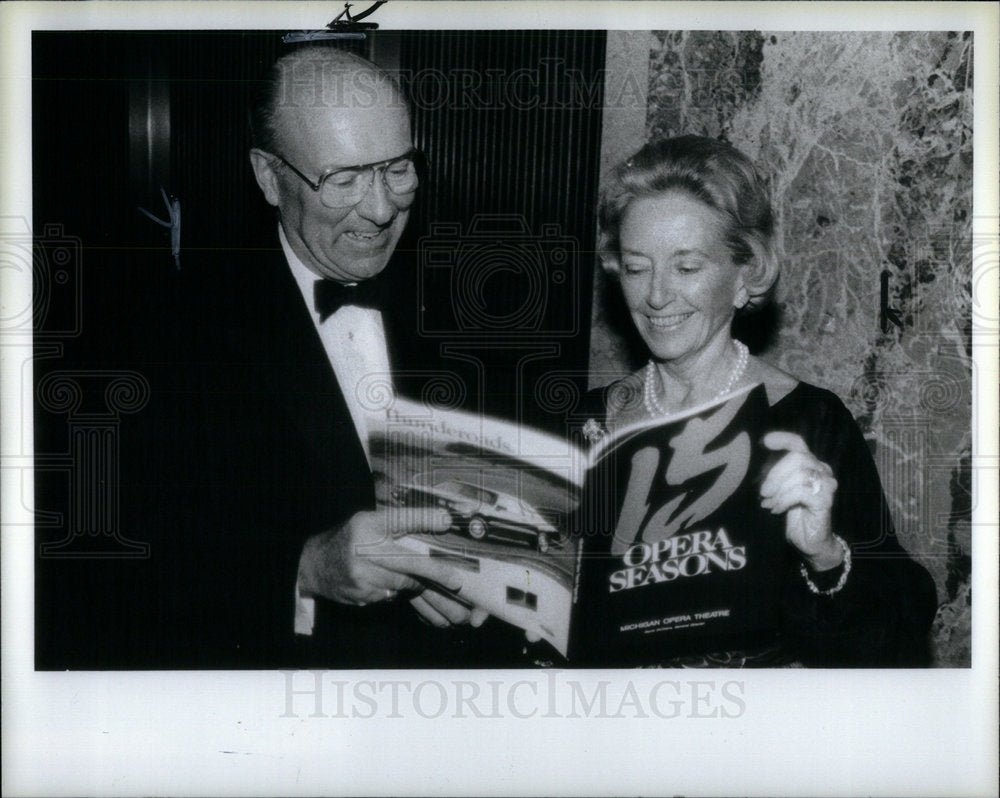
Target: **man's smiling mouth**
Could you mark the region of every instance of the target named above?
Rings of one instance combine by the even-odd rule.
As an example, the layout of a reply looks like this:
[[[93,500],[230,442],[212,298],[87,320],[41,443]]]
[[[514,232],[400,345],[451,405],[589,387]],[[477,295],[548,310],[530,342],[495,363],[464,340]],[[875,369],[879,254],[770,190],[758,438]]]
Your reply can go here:
[[[363,243],[373,242],[383,236],[386,230],[380,230],[371,232],[351,231],[345,232],[343,235],[350,240]]]

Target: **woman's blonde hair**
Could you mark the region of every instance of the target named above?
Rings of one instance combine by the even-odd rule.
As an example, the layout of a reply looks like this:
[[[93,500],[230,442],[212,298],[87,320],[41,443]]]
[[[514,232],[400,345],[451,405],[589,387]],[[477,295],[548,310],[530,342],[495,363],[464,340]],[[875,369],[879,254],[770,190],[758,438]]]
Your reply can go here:
[[[658,196],[670,191],[684,191],[721,214],[727,226],[727,241],[735,264],[748,267],[745,278],[749,299],[745,308],[749,310],[765,304],[778,275],[779,268],[775,248],[775,226],[769,186],[754,164],[741,152],[727,143],[704,137],[689,135],[650,142],[614,169],[602,194],[599,209],[599,252],[604,269],[617,277],[620,267],[620,227],[626,208],[634,199]]]

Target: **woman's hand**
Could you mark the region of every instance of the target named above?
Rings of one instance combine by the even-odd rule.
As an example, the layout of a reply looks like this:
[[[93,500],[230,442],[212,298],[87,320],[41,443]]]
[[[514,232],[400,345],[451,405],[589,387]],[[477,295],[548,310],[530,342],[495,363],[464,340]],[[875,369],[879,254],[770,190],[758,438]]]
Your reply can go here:
[[[786,432],[771,432],[762,439],[763,445],[773,451],[788,451],[770,470],[761,486],[762,507],[776,514],[786,513],[786,540],[799,551],[809,566],[816,571],[830,570],[843,562],[843,550],[834,538],[831,527],[831,509],[838,484],[830,467],[816,458],[800,436]]]

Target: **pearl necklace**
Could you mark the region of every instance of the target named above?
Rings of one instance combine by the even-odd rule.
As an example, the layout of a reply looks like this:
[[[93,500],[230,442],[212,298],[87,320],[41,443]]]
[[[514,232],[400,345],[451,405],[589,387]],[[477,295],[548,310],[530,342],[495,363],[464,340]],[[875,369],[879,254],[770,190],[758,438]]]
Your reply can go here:
[[[655,394],[653,383],[656,369],[651,359],[646,365],[643,390],[643,397],[645,409],[651,417],[667,415],[668,411],[661,405]],[[748,348],[740,341],[733,339],[732,343],[737,350],[738,354],[737,362],[729,376],[725,385],[717,392],[712,401],[719,399],[729,393],[743,375],[748,363],[749,353]]]

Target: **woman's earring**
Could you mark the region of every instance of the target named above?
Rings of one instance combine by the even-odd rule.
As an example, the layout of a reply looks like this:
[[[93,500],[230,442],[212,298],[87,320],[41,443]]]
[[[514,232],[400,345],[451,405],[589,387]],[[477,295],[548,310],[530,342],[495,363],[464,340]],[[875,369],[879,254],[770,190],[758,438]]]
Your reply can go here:
[[[738,291],[736,295],[734,304],[739,308],[744,308],[748,303],[750,298],[747,290],[742,286]]]

